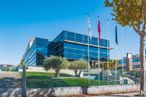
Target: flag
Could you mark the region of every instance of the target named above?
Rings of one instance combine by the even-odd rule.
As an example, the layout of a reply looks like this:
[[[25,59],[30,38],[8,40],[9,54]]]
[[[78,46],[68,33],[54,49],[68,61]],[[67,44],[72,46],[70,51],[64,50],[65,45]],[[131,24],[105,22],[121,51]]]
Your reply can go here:
[[[97,28],[98,32],[98,37],[100,41],[101,35],[101,30],[100,23],[100,19],[98,19],[98,30]]]
[[[88,34],[90,38],[91,39],[92,39],[92,35],[91,24],[90,16],[88,14]]]
[[[115,25],[115,41],[118,46],[118,36],[117,29],[117,25]]]
[[[99,40],[100,42],[101,32],[100,23],[100,19],[98,17],[98,25],[97,29],[98,35],[98,65],[100,70],[100,48],[99,45],[100,47],[100,43]],[[99,78],[99,85],[100,83],[100,74],[98,80]]]

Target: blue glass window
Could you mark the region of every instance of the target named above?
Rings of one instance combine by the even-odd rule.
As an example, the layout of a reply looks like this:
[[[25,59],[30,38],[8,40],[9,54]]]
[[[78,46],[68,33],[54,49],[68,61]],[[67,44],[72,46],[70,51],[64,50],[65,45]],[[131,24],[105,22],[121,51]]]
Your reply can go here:
[[[67,37],[67,40],[75,41],[75,38],[73,37]]]

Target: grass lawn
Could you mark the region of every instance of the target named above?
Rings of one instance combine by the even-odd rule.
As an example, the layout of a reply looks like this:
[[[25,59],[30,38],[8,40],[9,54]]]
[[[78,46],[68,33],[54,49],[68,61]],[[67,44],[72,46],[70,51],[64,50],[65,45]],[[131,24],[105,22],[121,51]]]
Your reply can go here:
[[[88,84],[89,80],[85,78],[76,78],[66,74],[60,74],[60,78],[53,77],[56,75],[54,73],[50,73],[34,72],[28,72],[26,73],[27,81],[27,88],[46,88],[59,87],[63,87],[80,86],[84,87],[91,86],[97,86],[99,85],[99,81],[97,80],[90,80],[90,85],[89,82]],[[100,85],[107,85],[107,82],[104,81],[100,81]],[[109,83],[112,84],[114,83]]]

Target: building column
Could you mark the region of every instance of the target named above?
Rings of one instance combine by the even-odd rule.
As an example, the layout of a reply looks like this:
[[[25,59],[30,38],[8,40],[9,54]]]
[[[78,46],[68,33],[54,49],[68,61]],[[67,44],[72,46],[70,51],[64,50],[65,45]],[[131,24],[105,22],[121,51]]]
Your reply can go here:
[[[132,54],[131,53],[127,53],[127,60],[126,64],[128,69],[128,71],[132,71],[133,69],[132,58]]]

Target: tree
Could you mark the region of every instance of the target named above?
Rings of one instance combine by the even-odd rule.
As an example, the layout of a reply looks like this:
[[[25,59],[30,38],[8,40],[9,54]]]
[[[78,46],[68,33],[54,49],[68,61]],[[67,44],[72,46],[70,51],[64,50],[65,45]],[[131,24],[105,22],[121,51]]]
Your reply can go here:
[[[58,77],[61,75],[59,74],[61,69],[65,69],[69,66],[69,62],[65,59],[62,57],[54,56],[52,56],[44,60],[44,69],[48,71],[48,70],[52,68],[54,71],[55,69],[56,75],[54,76]]]
[[[144,90],[144,38],[146,35],[146,0],[105,0],[105,3],[106,7],[109,7],[113,9],[112,15],[115,17],[113,19],[122,26],[129,26],[133,28],[135,32],[139,35],[140,39],[140,58],[141,68],[140,73],[141,71],[140,89],[140,94],[142,94]]]
[[[20,63],[19,64],[19,65],[21,68],[24,64],[24,59],[21,59]]]
[[[112,70],[118,67],[119,63],[118,65],[118,61],[114,60],[109,60],[109,62],[101,63],[100,66],[102,68],[105,70]]]
[[[86,61],[80,60],[79,61],[75,61],[71,62],[70,67],[69,65],[69,69],[74,70],[75,74],[76,77],[80,77],[81,72],[85,69],[87,69],[88,65]]]

